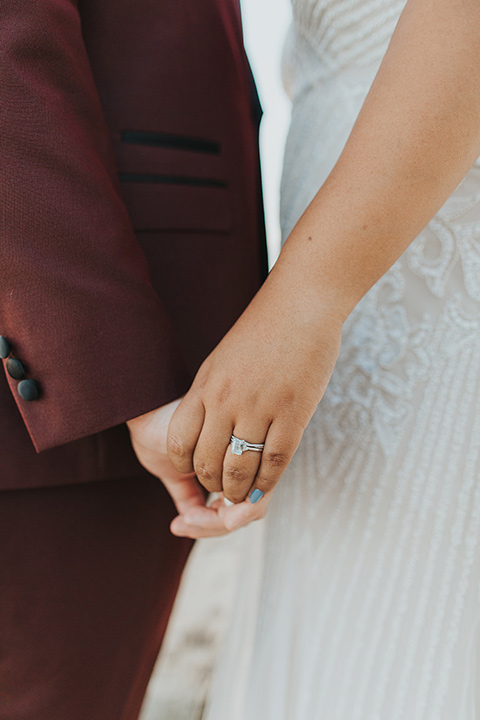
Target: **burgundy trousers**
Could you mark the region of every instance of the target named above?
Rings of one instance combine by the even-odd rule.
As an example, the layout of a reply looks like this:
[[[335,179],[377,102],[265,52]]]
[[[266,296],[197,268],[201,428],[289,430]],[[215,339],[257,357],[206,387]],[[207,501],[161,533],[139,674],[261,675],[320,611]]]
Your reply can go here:
[[[160,481],[146,474],[137,477],[48,488],[0,492],[0,720],[136,720],[164,633],[183,567],[191,547],[191,541],[173,537],[169,531],[169,523],[175,512]]]

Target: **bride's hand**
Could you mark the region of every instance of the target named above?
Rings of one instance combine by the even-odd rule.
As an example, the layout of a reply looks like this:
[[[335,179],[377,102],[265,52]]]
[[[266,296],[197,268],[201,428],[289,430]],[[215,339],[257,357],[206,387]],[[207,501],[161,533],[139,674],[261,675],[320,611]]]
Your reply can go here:
[[[168,453],[175,468],[182,473],[194,472],[202,485],[211,492],[222,492],[230,502],[241,503],[248,495],[250,505],[272,490],[289,463],[330,379],[339,351],[343,318],[324,303],[317,291],[308,287],[290,266],[285,271],[274,269],[253,301],[232,329],[202,365],[192,386],[176,410],[169,426]],[[253,443],[265,443],[264,453],[247,451],[240,455],[234,455],[229,447],[231,434]]]

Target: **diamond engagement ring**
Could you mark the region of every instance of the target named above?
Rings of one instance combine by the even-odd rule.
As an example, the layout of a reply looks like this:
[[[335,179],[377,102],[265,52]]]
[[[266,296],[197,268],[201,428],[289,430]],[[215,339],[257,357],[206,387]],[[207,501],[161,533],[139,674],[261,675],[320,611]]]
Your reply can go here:
[[[265,443],[250,443],[244,440],[240,439],[233,435],[232,435],[230,440],[231,450],[232,453],[238,455],[242,455],[244,451],[250,450],[257,452],[262,452],[265,446]]]

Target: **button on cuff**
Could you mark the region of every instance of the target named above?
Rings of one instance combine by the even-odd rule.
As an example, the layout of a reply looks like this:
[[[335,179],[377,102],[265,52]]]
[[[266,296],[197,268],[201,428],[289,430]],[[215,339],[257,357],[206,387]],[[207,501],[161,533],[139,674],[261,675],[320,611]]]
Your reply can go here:
[[[4,336],[0,336],[0,358],[3,359],[7,359],[10,354],[11,348],[9,343],[5,337]]]
[[[36,400],[39,396],[39,389],[37,384],[34,380],[30,379],[24,379],[19,382],[17,387],[19,395],[23,400],[28,401],[32,401]]]
[[[9,358],[6,363],[6,369],[8,373],[13,379],[20,380],[25,377],[25,370],[22,364],[18,359],[14,358]]]

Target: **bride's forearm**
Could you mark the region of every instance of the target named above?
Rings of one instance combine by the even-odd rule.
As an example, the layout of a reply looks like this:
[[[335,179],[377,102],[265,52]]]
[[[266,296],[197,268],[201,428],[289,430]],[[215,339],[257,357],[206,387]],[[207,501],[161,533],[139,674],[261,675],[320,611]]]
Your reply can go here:
[[[322,299],[346,317],[368,290],[390,267],[435,214],[460,182],[480,153],[480,3],[476,0],[409,0],[399,22],[386,55],[339,161],[286,242],[270,280],[281,277],[289,283],[298,281],[320,293]]]

